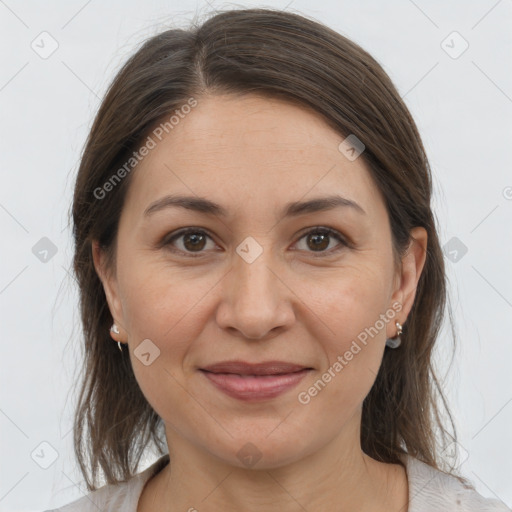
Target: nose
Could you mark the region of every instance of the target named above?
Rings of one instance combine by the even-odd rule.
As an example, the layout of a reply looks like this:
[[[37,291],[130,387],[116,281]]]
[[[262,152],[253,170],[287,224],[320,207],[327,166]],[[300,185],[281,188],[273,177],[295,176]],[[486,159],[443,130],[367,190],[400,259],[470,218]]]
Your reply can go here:
[[[216,313],[217,323],[221,328],[237,332],[239,336],[249,339],[256,340],[273,337],[290,327],[296,318],[293,308],[293,300],[294,294],[286,284],[279,271],[279,266],[272,262],[270,251],[265,250],[254,261],[249,262],[235,252],[231,271],[227,273],[222,281],[222,297]]]

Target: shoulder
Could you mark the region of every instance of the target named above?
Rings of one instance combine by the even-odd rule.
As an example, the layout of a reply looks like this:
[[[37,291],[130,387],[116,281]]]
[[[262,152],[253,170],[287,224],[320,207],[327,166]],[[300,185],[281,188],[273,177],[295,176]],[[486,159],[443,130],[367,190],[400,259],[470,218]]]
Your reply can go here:
[[[121,510],[124,512],[136,512],[138,502],[144,486],[147,481],[164,467],[169,461],[169,456],[168,454],[161,457],[154,463],[143,471],[135,475],[127,481],[118,484],[106,485],[68,504],[56,509],[45,511],[46,512],[98,512],[99,509],[103,512],[117,512]]]
[[[407,454],[404,458],[409,485],[409,512],[429,512],[435,510],[445,510],[465,512],[511,512],[512,510],[502,502],[496,499],[485,498],[472,487],[467,487],[454,476],[444,473]]]

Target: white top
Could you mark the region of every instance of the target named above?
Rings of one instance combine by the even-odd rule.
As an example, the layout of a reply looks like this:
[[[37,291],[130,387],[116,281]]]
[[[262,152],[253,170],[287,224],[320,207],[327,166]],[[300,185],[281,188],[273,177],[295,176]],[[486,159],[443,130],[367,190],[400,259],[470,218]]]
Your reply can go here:
[[[473,489],[466,489],[461,482],[454,477],[437,470],[410,455],[404,455],[409,488],[409,503],[408,512],[512,512],[503,502],[483,497]],[[113,485],[106,485],[67,505],[47,512],[104,512],[137,512],[137,505],[145,483],[154,475],[166,466],[169,461],[169,454],[158,459],[154,464],[125,482]]]

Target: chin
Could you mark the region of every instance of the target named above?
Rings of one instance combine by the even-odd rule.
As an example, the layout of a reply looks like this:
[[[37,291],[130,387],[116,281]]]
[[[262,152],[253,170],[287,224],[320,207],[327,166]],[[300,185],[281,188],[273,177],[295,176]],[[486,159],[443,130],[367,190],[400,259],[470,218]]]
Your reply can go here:
[[[212,454],[227,464],[241,468],[259,470],[267,470],[282,467],[295,462],[306,456],[310,452],[314,452],[316,444],[313,440],[310,444],[305,438],[292,437],[284,432],[278,433],[280,426],[273,433],[271,429],[265,429],[265,433],[251,434],[247,431],[239,436],[229,437],[222,446],[217,446],[215,450],[210,450]]]

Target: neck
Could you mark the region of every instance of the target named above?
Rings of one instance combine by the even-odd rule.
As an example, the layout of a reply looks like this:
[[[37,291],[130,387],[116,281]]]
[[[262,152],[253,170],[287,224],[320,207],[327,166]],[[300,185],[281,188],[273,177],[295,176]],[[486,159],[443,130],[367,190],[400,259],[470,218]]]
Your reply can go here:
[[[300,509],[311,511],[324,510],[357,510],[361,512],[371,512],[394,509],[407,512],[408,490],[405,471],[401,466],[377,462],[361,451],[359,440],[359,423],[355,423],[344,430],[329,443],[294,461],[287,464],[259,469],[257,464],[251,469],[232,465],[190,443],[171,429],[167,429],[168,446],[173,448],[170,452],[170,463],[147,484],[139,502],[138,512],[149,510],[159,510],[163,512],[206,510],[210,512],[222,512],[226,510],[280,512],[295,512]]]

